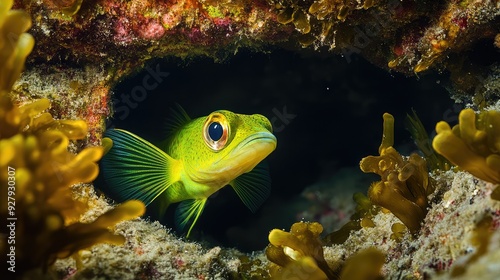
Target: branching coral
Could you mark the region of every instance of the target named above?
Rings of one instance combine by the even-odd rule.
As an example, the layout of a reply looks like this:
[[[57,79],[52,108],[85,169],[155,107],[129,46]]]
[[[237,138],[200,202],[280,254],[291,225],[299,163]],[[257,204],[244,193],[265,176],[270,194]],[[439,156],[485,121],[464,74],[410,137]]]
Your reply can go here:
[[[270,275],[277,279],[289,279],[293,277],[299,277],[299,279],[339,279],[337,273],[329,267],[324,258],[322,245],[319,236],[323,230],[322,225],[316,222],[312,223],[299,222],[292,225],[289,233],[278,229],[272,230],[269,235],[270,244],[265,251],[268,259],[280,267],[272,266]]]
[[[500,184],[500,112],[494,111],[484,111],[476,115],[472,109],[463,109],[459,115],[459,123],[452,128],[444,121],[437,123],[436,128],[437,135],[433,140],[433,148],[455,165],[481,179],[496,184]]]
[[[70,140],[83,139],[87,134],[87,124],[82,121],[54,120],[49,113],[44,112],[51,104],[46,98],[20,107],[12,103],[8,94],[14,82],[19,76],[26,57],[30,52],[33,45],[33,38],[24,32],[30,27],[30,17],[21,11],[9,11],[13,1],[1,1],[0,6],[0,92],[0,185],[3,193],[7,195],[0,203],[0,218],[10,224],[2,229],[0,248],[2,262],[9,264],[9,272],[24,272],[30,269],[47,266],[59,258],[66,258],[98,242],[123,243],[124,237],[113,234],[108,228],[120,221],[134,218],[143,214],[144,206],[141,202],[131,201],[117,207],[88,224],[78,222],[80,215],[86,212],[88,205],[86,200],[73,198],[71,186],[76,183],[92,181],[98,174],[97,162],[103,154],[103,147],[89,147],[74,155],[67,150]]]
[[[360,163],[360,167],[363,172],[370,172],[375,173],[381,176],[382,180],[371,185],[368,191],[368,198],[375,204],[388,209],[405,224],[412,233],[416,233],[420,228],[420,224],[425,217],[427,212],[428,202],[427,197],[433,190],[428,177],[427,169],[425,160],[417,154],[413,154],[406,158],[402,156],[392,147],[394,140],[394,119],[391,115],[386,113],[383,117],[384,119],[384,125],[382,142],[379,148],[379,156],[369,156],[362,159]]]

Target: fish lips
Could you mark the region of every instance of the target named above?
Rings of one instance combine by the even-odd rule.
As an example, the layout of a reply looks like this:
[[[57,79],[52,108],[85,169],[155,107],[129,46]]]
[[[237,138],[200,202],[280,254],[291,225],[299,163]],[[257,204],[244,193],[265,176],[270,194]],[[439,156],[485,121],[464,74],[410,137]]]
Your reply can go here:
[[[259,132],[249,136],[235,147],[224,159],[214,164],[215,166],[223,161],[225,166],[220,169],[223,173],[224,171],[234,173],[230,176],[234,178],[242,174],[250,171],[273,151],[274,151],[277,145],[277,139],[271,132]]]

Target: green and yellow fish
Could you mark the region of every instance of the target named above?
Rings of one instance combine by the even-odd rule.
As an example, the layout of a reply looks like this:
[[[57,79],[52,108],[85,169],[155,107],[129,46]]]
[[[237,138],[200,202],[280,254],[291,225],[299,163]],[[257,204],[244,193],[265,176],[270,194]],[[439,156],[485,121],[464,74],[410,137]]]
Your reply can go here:
[[[260,162],[276,148],[277,142],[276,138],[272,133],[272,126],[268,119],[259,114],[249,115],[238,114],[224,110],[216,111],[207,116],[191,120],[183,109],[179,106],[169,124],[170,137],[157,146],[128,131],[117,129],[107,130],[102,144],[109,149],[101,162],[102,173],[107,185],[103,192],[120,201],[138,199],[148,205],[154,201],[158,206],[159,216],[164,215],[168,206],[173,203],[181,202],[176,209],[175,218],[176,224],[182,232],[189,223],[188,236],[203,210],[209,196],[229,184],[248,208],[254,212],[267,198],[270,192],[270,181],[268,171]]]

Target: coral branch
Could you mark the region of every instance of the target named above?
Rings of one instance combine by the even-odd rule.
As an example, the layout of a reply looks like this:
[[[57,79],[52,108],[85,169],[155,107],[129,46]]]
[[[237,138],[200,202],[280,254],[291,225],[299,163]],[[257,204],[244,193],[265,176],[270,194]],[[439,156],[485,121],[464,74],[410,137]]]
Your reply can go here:
[[[271,276],[283,279],[287,279],[294,277],[313,279],[339,279],[338,274],[330,268],[324,258],[322,245],[319,236],[323,230],[321,224],[315,222],[311,223],[298,222],[292,225],[290,232],[285,232],[281,230],[275,229],[270,232],[269,237],[270,244],[266,250],[266,254],[269,260],[283,268],[281,269],[274,267]]]
[[[362,159],[360,163],[361,170],[366,173],[368,172],[375,173],[381,176],[382,180],[371,185],[368,191],[368,198],[375,204],[388,209],[405,224],[412,233],[416,233],[420,228],[420,224],[425,217],[428,205],[427,197],[433,190],[428,177],[427,168],[425,160],[417,154],[413,154],[406,158],[402,157],[392,146],[394,141],[394,119],[391,114],[384,113],[384,129],[382,141],[379,150],[380,156],[369,156]]]
[[[455,165],[481,179],[496,184],[500,184],[500,113],[496,111],[483,111],[478,114],[476,120],[476,115],[472,109],[463,109],[459,116],[459,124],[452,128],[444,121],[437,123],[436,128],[437,134],[433,141],[433,148]]]

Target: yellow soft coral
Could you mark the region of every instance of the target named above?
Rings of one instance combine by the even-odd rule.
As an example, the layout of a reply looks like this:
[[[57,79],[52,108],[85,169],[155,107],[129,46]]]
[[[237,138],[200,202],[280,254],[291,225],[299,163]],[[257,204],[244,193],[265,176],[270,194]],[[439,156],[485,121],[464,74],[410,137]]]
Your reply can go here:
[[[18,79],[26,58],[33,48],[34,40],[31,35],[24,32],[30,28],[31,24],[30,16],[26,13],[22,11],[10,10],[14,1],[10,0],[2,0],[0,3],[0,85],[0,92],[9,91],[16,80]]]
[[[59,258],[68,257],[83,249],[100,242],[119,244],[124,242],[124,237],[113,234],[109,228],[118,222],[138,217],[144,213],[144,203],[136,201],[131,201],[117,207],[90,223],[79,223],[79,218],[87,209],[88,205],[86,199],[74,199],[71,186],[76,183],[93,181],[98,173],[97,162],[103,154],[103,147],[88,147],[76,155],[67,151],[70,140],[81,139],[87,136],[87,124],[83,121],[54,120],[50,114],[43,111],[50,107],[50,102],[44,99],[19,107],[12,103],[8,95],[14,82],[19,76],[26,58],[33,46],[33,38],[25,32],[31,24],[29,16],[22,11],[9,11],[13,1],[0,1],[0,187],[6,196],[0,202],[0,218],[10,226],[1,228],[0,243],[1,262],[8,263],[9,273],[22,272],[39,267],[45,268]]]
[[[481,179],[496,184],[500,184],[500,112],[492,111],[484,111],[478,114],[476,119],[476,115],[472,109],[463,109],[459,115],[459,123],[452,128],[444,121],[437,123],[436,128],[437,134],[433,140],[433,148],[455,165]]]
[[[402,156],[392,147],[394,140],[394,119],[391,115],[386,113],[383,117],[384,121],[383,137],[381,145],[379,149],[379,156],[369,156],[362,159],[360,163],[360,167],[363,172],[371,172],[380,175],[382,180],[371,185],[368,192],[369,199],[375,204],[388,209],[405,224],[412,233],[417,232],[420,228],[420,224],[425,217],[428,205],[427,197],[433,190],[428,177],[427,169],[425,160],[417,154],[413,154],[406,158]]]
[[[324,228],[317,222],[311,223],[299,222],[292,225],[289,233],[278,229],[272,230],[269,235],[270,244],[266,250],[266,255],[270,261],[279,266],[271,267],[271,276],[275,279],[289,279],[293,278],[306,279],[338,279],[338,275],[329,267],[324,258],[322,245],[319,237]]]
[[[336,263],[334,270],[329,266],[324,258],[322,245],[319,237],[323,229],[322,225],[316,222],[298,222],[293,224],[289,233],[278,229],[272,230],[269,235],[270,244],[266,249],[267,258],[271,261],[270,272],[272,279],[288,279],[333,280],[368,279],[381,279],[381,268],[385,261],[385,255],[379,251],[373,248],[368,248],[361,251],[348,258],[344,264]]]

